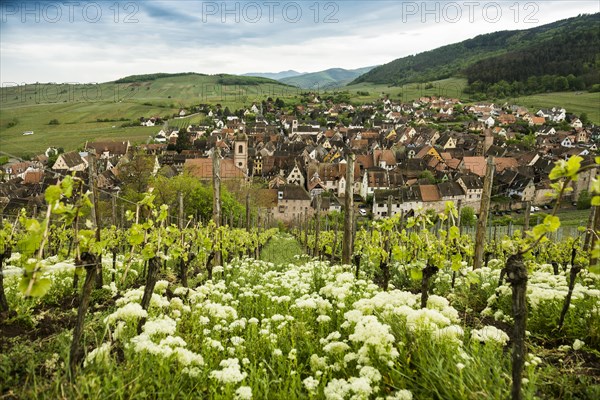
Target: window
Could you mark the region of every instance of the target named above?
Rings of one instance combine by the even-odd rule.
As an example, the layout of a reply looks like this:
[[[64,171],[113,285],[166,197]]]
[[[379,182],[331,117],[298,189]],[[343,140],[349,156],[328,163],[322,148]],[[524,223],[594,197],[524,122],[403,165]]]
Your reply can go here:
[[[242,154],[243,152],[243,145],[241,144],[239,145],[238,146],[238,154]]]

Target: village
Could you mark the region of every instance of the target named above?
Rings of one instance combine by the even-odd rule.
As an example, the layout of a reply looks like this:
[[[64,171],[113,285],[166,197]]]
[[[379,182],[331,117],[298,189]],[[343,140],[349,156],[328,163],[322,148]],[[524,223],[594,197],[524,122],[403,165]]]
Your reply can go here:
[[[140,124],[157,127],[156,134],[149,143],[133,145],[128,141],[108,142],[86,142],[80,150],[60,153],[52,148],[28,161],[12,160],[1,166],[0,211],[5,215],[13,215],[23,207],[31,212],[44,207],[44,189],[66,174],[76,173],[87,180],[89,154],[93,153],[97,159],[98,186],[105,195],[118,195],[122,189],[123,167],[138,157],[152,158],[152,173],[172,177],[185,173],[209,184],[212,178],[212,154],[217,148],[221,156],[220,179],[241,186],[254,184],[261,188],[262,206],[275,221],[289,223],[314,213],[318,203],[322,212],[342,211],[346,189],[346,169],[350,153],[355,157],[353,191],[359,215],[376,219],[401,212],[412,213],[420,209],[443,210],[447,201],[453,201],[479,212],[487,158],[492,157],[494,168],[491,211],[499,213],[531,207],[548,207],[552,201],[549,174],[555,161],[582,155],[585,165],[594,162],[600,140],[600,128],[586,123],[584,116],[571,115],[563,108],[529,110],[517,105],[483,103],[464,106],[459,99],[439,97],[422,97],[410,103],[397,102],[385,97],[373,103],[358,105],[321,98],[318,94],[307,93],[300,104],[286,108],[283,101],[270,99],[233,112],[220,106],[201,105],[193,109],[182,109],[172,121],[185,122],[186,115],[205,115],[206,124],[171,127],[158,116],[140,116]],[[596,169],[588,169],[575,183],[564,204],[572,204],[590,192]]]

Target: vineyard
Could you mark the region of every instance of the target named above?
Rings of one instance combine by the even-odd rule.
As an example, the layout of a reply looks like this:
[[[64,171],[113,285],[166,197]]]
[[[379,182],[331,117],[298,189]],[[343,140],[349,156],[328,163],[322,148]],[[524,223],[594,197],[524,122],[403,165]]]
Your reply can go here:
[[[68,177],[46,190],[47,213],[39,220],[22,213],[15,220],[3,220],[0,232],[0,399],[148,399],[284,399],[600,399],[600,293],[598,216],[592,215],[590,227],[582,227],[576,236],[551,240],[561,223],[556,215],[563,194],[582,167],[577,156],[559,163],[551,173],[557,198],[554,212],[530,230],[488,240],[483,247],[461,229],[457,207],[450,201],[442,213],[403,214],[358,226],[348,215],[343,226],[323,224],[318,211],[312,220],[299,221],[289,229],[247,225],[245,229],[187,220],[168,225],[168,206],[156,206],[150,193],[127,213],[127,228],[101,227],[94,218],[82,220],[81,210],[94,202],[77,179]],[[600,204],[594,197],[594,213]]]

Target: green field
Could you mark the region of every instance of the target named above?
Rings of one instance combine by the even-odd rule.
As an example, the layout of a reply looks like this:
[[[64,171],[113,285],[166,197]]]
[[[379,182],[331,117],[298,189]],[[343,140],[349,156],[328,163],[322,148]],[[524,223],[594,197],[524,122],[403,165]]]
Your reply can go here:
[[[590,121],[596,124],[600,124],[600,92],[593,93],[585,92],[556,92],[554,93],[548,93],[525,96],[505,100],[512,104],[519,104],[527,107],[532,111],[538,108],[551,108],[556,106],[565,108],[568,113],[573,113],[579,115],[586,112]]]
[[[380,99],[387,95],[392,100],[406,102],[425,96],[430,96],[434,95],[455,98],[460,98],[464,97],[463,91],[467,83],[465,79],[457,78],[451,78],[442,80],[431,82],[431,87],[426,89],[426,84],[413,83],[400,86],[392,86],[385,84],[362,83],[350,85],[337,90],[341,90],[348,91],[351,95],[353,101],[360,102],[368,102]],[[368,92],[368,95],[362,95],[357,92]]]
[[[133,143],[146,142],[149,136],[154,136],[162,127],[122,127],[122,124],[137,121],[140,117],[169,116],[178,112],[180,108],[201,104],[221,104],[232,110],[249,106],[268,97],[284,97],[290,99],[300,94],[300,89],[275,83],[245,84],[220,84],[217,76],[188,75],[158,79],[154,81],[118,84],[106,83],[95,85],[67,85],[37,84],[18,87],[7,87],[0,89],[0,151],[19,156],[29,156],[41,153],[50,146],[62,147],[67,151],[81,147],[86,140],[129,140]],[[178,127],[184,124],[200,122],[202,115],[183,119],[171,120],[169,125]],[[259,78],[243,78],[247,82],[265,82]],[[34,131],[34,135],[22,136],[24,131]],[[59,121],[57,126],[48,123],[55,119]],[[98,122],[98,119],[109,119],[109,122]]]

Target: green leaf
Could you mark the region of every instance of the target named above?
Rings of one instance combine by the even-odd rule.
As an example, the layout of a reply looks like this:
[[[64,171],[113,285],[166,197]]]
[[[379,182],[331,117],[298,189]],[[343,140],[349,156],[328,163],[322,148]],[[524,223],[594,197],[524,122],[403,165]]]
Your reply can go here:
[[[48,278],[33,278],[25,274],[21,279],[18,286],[19,291],[23,294],[28,294],[26,293],[31,283],[31,289],[28,295],[32,297],[41,297],[45,295],[52,285],[52,281]],[[34,279],[32,283],[30,282]]]
[[[473,271],[469,271],[467,274],[466,278],[468,283],[472,285],[473,284],[479,284],[480,282],[480,276],[476,273]]]
[[[458,272],[460,269],[462,265],[462,258],[460,254],[454,254],[451,258],[451,269],[454,271]]]
[[[548,232],[554,232],[559,229],[561,224],[560,222],[560,218],[556,216],[548,215],[547,215],[544,220],[544,226],[545,224],[548,228]]]
[[[600,196],[593,196],[591,201],[591,205],[594,206],[600,206]]]
[[[460,231],[458,227],[456,226],[451,226],[449,232],[449,239],[451,240],[458,239],[460,236]]]
[[[62,193],[69,199],[72,195],[74,183],[72,176],[68,175],[64,177],[64,178],[60,184],[61,190],[62,188]]]
[[[45,199],[47,203],[52,205],[58,201],[59,201],[62,193],[62,191],[60,187],[56,185],[52,185],[47,188],[45,192]]]
[[[411,279],[416,280],[418,280],[417,281],[422,279],[423,275],[422,269],[418,268],[412,268],[411,267],[410,272]]]

